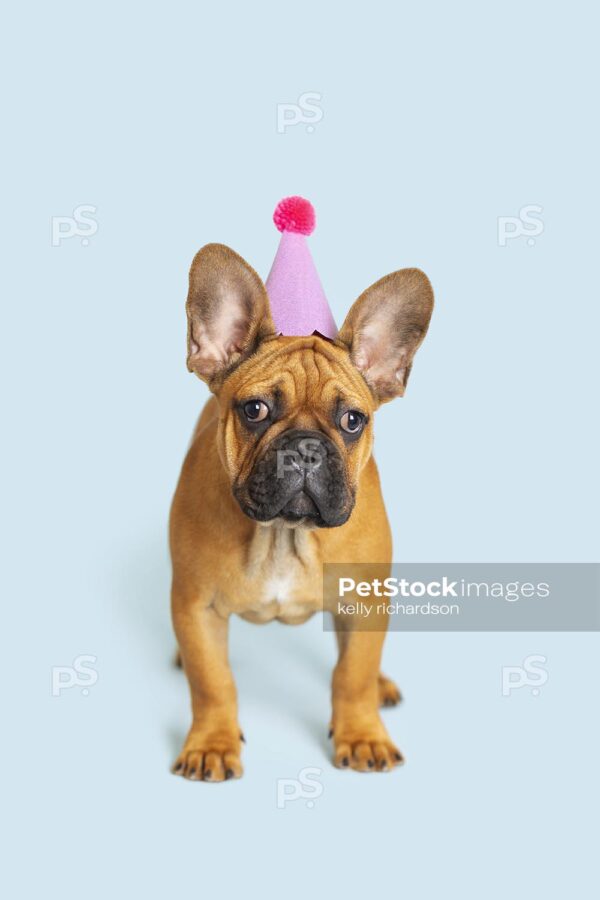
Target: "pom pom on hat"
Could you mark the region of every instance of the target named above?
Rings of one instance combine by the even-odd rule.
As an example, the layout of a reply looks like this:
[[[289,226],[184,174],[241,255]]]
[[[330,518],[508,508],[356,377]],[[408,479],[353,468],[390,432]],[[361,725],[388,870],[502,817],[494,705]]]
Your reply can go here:
[[[288,232],[302,234],[308,236],[314,231],[316,220],[314,208],[309,201],[299,196],[292,196],[281,200],[274,211],[273,220],[279,232]]]

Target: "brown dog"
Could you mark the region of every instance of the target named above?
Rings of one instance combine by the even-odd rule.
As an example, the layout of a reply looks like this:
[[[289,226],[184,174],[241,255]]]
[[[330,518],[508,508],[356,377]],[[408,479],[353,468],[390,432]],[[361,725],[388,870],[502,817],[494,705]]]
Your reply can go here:
[[[242,775],[236,690],[227,657],[228,618],[233,612],[250,621],[300,623],[323,608],[334,613],[340,655],[333,674],[332,723],[335,764],[363,771],[389,770],[403,760],[380,719],[378,706],[399,701],[398,688],[378,671],[387,622],[381,615],[364,631],[351,616],[337,614],[335,586],[323,582],[324,563],[391,564],[391,536],[372,452],[374,412],[380,404],[404,393],[414,355],[427,332],[434,297],[427,277],[419,269],[405,269],[386,276],[363,293],[353,305],[337,338],[276,336],[265,288],[259,277],[243,259],[224,245],[210,244],[198,252],[191,266],[188,301],[188,369],[206,381],[213,393],[198,422],[173,501],[169,534],[173,566],[172,607],[174,626],[191,692],[193,723],[173,771],[193,780],[218,781]]]

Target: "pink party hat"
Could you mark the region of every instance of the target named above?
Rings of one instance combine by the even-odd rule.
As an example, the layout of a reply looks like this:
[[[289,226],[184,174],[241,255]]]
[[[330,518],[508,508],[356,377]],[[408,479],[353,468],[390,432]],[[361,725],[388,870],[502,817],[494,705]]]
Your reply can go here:
[[[281,200],[275,209],[273,220],[282,236],[266,285],[273,320],[279,333],[288,336],[307,336],[317,332],[324,337],[332,339],[337,336],[337,329],[305,238],[313,232],[315,225],[315,212],[310,202],[298,195]]]

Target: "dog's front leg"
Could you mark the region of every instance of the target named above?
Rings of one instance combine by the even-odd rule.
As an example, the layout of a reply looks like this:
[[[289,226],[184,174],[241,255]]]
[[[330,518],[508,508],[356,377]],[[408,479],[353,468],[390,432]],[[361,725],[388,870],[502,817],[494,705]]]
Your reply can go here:
[[[228,661],[228,620],[219,615],[213,607],[207,607],[174,591],[172,599],[173,620],[183,665],[191,690],[193,721],[182,750],[173,767],[174,772],[192,780],[221,781],[243,775],[240,755],[242,738],[237,717],[237,699],[235,685]]]
[[[332,728],[335,751],[334,763],[340,767],[349,767],[361,771],[386,771],[403,762],[403,757],[398,749],[392,742],[377,710],[380,704],[379,669],[387,621],[386,617],[369,621],[369,630],[364,630],[353,616],[337,615],[335,619],[339,648],[339,658],[333,674],[332,701],[333,705]],[[373,608],[371,615],[376,615]]]

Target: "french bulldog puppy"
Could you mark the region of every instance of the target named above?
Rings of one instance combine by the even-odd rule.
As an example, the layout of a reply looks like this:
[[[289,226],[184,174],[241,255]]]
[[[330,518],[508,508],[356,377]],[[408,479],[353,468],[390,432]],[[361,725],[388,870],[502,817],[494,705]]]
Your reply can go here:
[[[340,656],[333,672],[331,733],[335,765],[364,772],[389,771],[404,760],[380,719],[379,706],[395,704],[401,698],[395,684],[379,672],[387,621],[374,610],[367,629],[351,615],[339,614],[337,586],[323,576],[324,563],[364,564],[365,580],[370,580],[369,566],[391,564],[391,536],[372,450],[374,414],[379,405],[404,394],[416,350],[426,335],[433,307],[433,292],[428,278],[419,269],[403,269],[380,279],[356,300],[335,340],[319,336],[287,337],[276,334],[263,281],[241,257],[224,245],[210,243],[198,252],[191,265],[188,301],[188,369],[207,383],[213,394],[203,410],[182,470],[171,511],[170,542],[173,567],[172,615],[183,666],[191,688],[192,724],[173,771],[188,779],[218,782],[242,775],[240,728],[235,686],[228,660],[228,621],[233,613],[258,624],[276,619],[289,624],[301,623],[320,610],[334,614]]]

